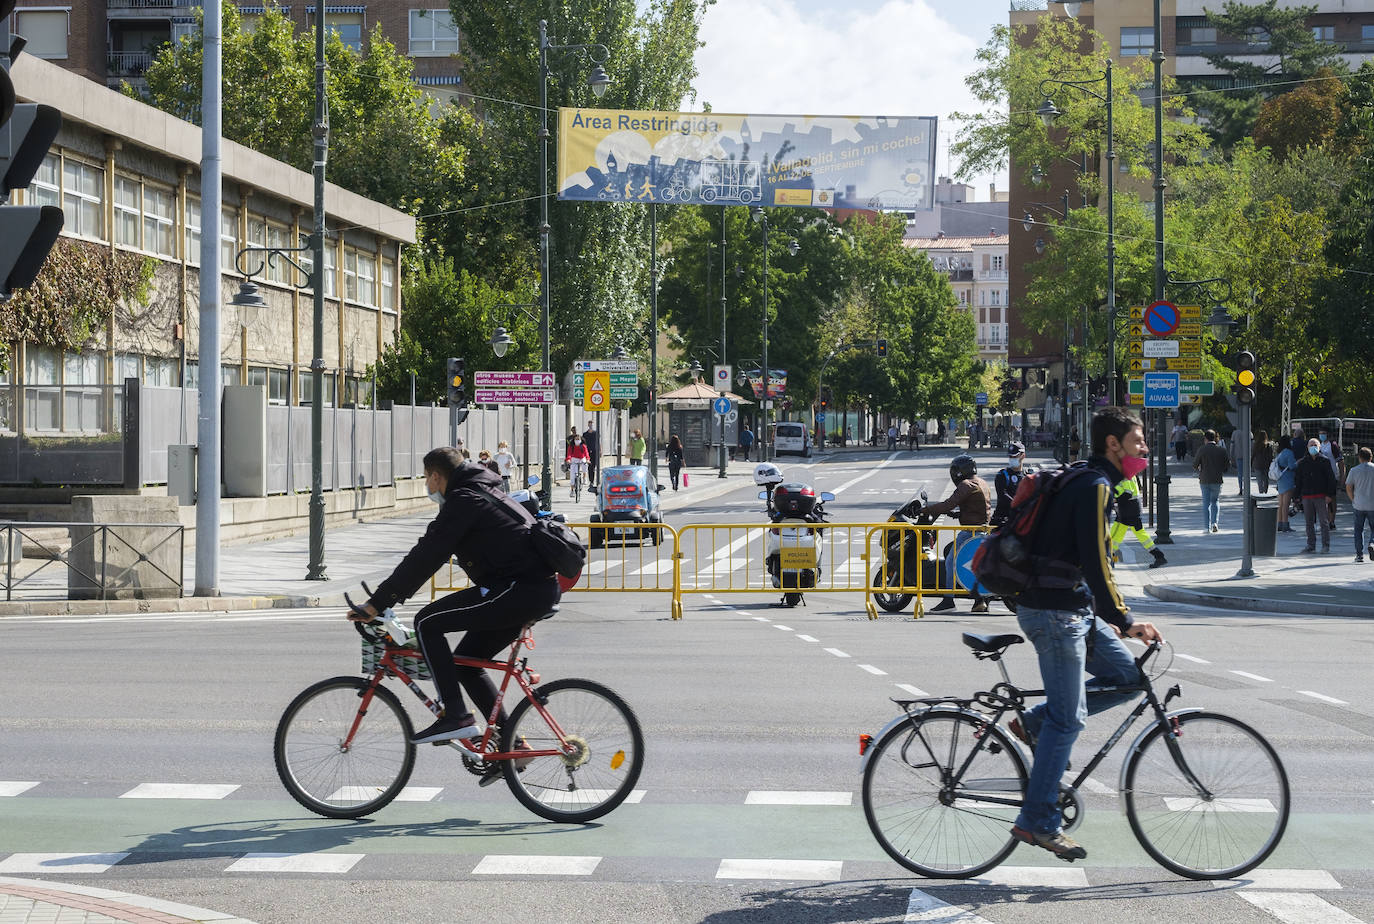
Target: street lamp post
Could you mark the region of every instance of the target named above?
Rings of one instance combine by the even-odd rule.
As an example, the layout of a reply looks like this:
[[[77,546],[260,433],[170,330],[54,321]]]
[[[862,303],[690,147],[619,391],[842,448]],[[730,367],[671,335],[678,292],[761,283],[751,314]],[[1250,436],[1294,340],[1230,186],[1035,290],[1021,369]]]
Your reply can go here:
[[[760,461],[768,461],[768,422],[770,406],[770,384],[771,376],[768,360],[769,298],[768,291],[768,279],[769,235],[767,211],[760,207],[753,207],[752,216],[755,221],[761,224],[763,243],[763,279],[762,346],[761,371],[762,375],[761,424],[758,439],[760,446]]]
[[[532,319],[534,315],[531,309],[537,309],[541,306],[536,303],[504,303],[493,306],[498,309],[506,309],[508,313],[503,318],[488,342],[497,358],[502,358],[515,342],[510,336],[506,326],[517,310]],[[528,485],[529,475],[529,405],[524,405],[523,413],[522,478],[522,488]],[[541,492],[547,509],[551,509],[552,486],[541,481]],[[547,418],[545,418],[545,434],[541,439],[545,446],[545,460],[548,456],[548,435]]]
[[[537,136],[539,145],[540,217],[540,285],[541,371],[551,371],[550,338],[550,224],[549,217],[548,148],[550,133],[547,126],[547,89],[551,71],[548,62],[548,52],[585,52],[595,65],[588,82],[596,97],[601,98],[611,82],[603,66],[610,50],[600,43],[560,45],[553,44],[548,36],[546,20],[540,20],[538,26],[539,71],[540,78],[539,95],[540,128]],[[544,510],[551,509],[552,483],[551,447],[549,405],[543,405],[542,414],[543,429],[541,483]]]
[[[721,365],[727,364],[726,355],[727,268],[726,207],[721,205],[721,240],[720,251],[721,255],[720,312],[721,317],[720,340],[720,356],[719,361]],[[718,478],[727,478],[727,453],[725,443],[725,420],[722,415],[720,428],[721,434],[718,459],[719,467]]]

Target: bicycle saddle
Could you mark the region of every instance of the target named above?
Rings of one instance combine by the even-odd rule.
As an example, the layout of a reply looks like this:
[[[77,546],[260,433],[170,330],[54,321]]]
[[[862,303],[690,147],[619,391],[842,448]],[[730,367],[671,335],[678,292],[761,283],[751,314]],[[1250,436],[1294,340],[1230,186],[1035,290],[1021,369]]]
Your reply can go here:
[[[1024,637],[1014,634],[985,635],[966,632],[962,634],[962,641],[968,647],[978,652],[991,653],[1000,651],[1012,645],[1024,642]]]

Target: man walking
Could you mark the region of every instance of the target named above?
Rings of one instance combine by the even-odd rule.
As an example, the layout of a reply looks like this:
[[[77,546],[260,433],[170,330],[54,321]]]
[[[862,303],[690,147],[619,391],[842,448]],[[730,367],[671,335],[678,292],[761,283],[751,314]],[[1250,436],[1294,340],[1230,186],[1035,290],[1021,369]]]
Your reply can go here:
[[[587,450],[589,458],[588,469],[588,486],[594,489],[598,483],[600,456],[599,433],[595,428],[593,421],[588,420],[586,424],[586,428],[582,434],[582,441]]]
[[[897,429],[895,424],[890,424],[887,431],[888,451],[895,451],[897,444]]]
[[[1298,462],[1295,483],[1295,493],[1301,498],[1306,528],[1306,545],[1302,553],[1316,553],[1316,525],[1320,523],[1322,543],[1322,553],[1330,553],[1330,522],[1328,516],[1328,499],[1334,499],[1337,488],[1337,482],[1329,461],[1321,455],[1319,439],[1313,438],[1307,442],[1307,456]]]
[[[1176,461],[1180,462],[1184,461],[1187,449],[1188,433],[1187,428],[1180,420],[1173,429],[1171,437],[1176,456]]]
[[[739,447],[743,454],[745,462],[751,461],[751,450],[755,439],[754,434],[747,426],[739,433],[738,439]]]
[[[1374,460],[1374,455],[1369,447],[1361,447],[1357,453],[1358,463],[1350,469],[1345,482],[1345,489],[1354,509],[1354,535],[1356,562],[1362,562],[1367,549],[1371,561],[1374,562]],[[1371,540],[1366,548],[1364,540],[1366,523],[1370,526]]]
[[[1229,464],[1229,455],[1218,443],[1218,435],[1215,430],[1209,429],[1204,432],[1204,443],[1195,456],[1193,466],[1198,475],[1202,495],[1204,522],[1204,532],[1209,531],[1215,533],[1219,531],[1219,503],[1223,482],[1223,475]]]

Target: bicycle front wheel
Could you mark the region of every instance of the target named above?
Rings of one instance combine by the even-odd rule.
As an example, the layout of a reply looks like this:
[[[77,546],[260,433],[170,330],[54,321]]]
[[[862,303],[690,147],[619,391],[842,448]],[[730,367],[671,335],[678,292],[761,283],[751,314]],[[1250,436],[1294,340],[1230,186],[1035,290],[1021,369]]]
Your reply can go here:
[[[963,713],[947,710],[931,710],[892,728],[873,746],[864,773],[862,797],[866,819],[876,840],[894,860],[913,872],[935,878],[966,878],[976,876],[1001,863],[1017,846],[1009,832],[1019,812],[1027,781],[1027,771],[1020,754],[999,727]]]
[[[641,773],[643,758],[643,735],[634,712],[615,692],[597,682],[581,679],[562,679],[537,687],[534,694],[561,729],[569,746],[562,755],[538,757],[518,771],[512,761],[506,761],[503,770],[508,785],[518,801],[540,817],[559,822],[587,822],[610,812],[629,796]],[[502,749],[510,752],[521,738],[533,751],[564,748],[541,713],[526,698],[515,707],[502,737]]]
[[[410,741],[414,728],[394,692],[378,685],[365,714],[362,710],[369,679],[343,676],[322,680],[300,693],[288,706],[277,726],[274,743],[274,757],[279,777],[290,794],[304,807],[323,816],[334,818],[357,818],[370,814],[392,801],[408,781],[415,761],[416,748]]]
[[[1192,879],[1228,879],[1244,874],[1267,858],[1282,838],[1290,811],[1288,781],[1284,767],[1271,745],[1256,731],[1239,720],[1217,713],[1199,712],[1177,716],[1178,738],[1168,736],[1164,727],[1156,726],[1127,760],[1124,793],[1128,819],[1136,838],[1153,859],[1174,873]]]

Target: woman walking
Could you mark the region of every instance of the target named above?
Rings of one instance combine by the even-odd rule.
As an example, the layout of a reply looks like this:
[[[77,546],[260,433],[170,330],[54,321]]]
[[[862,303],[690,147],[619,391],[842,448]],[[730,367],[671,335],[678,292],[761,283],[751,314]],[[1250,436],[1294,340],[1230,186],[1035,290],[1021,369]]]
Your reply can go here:
[[[504,489],[509,493],[511,481],[516,460],[511,452],[507,441],[501,440],[498,444],[498,449],[495,458]]]
[[[1279,496],[1277,532],[1293,532],[1289,521],[1290,503],[1295,486],[1295,473],[1297,465],[1297,459],[1291,447],[1291,443],[1286,437],[1279,437],[1277,444],[1280,450],[1276,459],[1279,475],[1276,486]]]
[[[642,465],[646,448],[646,442],[642,435],[640,430],[636,429],[632,433],[629,450],[629,461],[631,465]]]
[[[667,461],[673,490],[677,492],[680,471],[684,463],[684,449],[678,434],[672,434],[667,447]]]
[[[1251,466],[1256,478],[1259,493],[1266,493],[1269,485],[1269,468],[1274,458],[1275,448],[1274,444],[1269,441],[1267,431],[1260,430],[1256,432],[1255,444],[1251,456]]]

